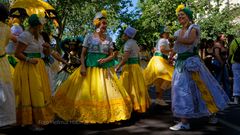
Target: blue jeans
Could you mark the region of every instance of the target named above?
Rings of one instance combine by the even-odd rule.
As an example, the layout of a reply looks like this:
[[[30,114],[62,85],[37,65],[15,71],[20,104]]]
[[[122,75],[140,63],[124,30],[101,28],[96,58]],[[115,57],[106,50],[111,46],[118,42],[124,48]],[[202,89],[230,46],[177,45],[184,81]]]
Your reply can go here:
[[[215,68],[214,72],[214,76],[219,83],[219,84],[223,86],[223,88],[230,99],[232,97],[232,93],[230,89],[229,73],[228,72],[227,65],[225,64],[224,66],[219,68]],[[217,64],[221,65],[220,62],[216,61],[214,62],[219,63]]]
[[[240,96],[240,63],[234,63],[233,65],[232,63],[233,78],[233,96]]]

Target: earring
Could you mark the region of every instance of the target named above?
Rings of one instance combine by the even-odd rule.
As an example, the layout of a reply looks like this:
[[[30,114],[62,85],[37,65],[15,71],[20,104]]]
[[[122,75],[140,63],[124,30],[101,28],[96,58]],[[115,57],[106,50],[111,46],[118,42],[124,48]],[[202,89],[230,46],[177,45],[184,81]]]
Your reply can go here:
[[[100,32],[100,28],[97,28],[96,31],[98,34]]]

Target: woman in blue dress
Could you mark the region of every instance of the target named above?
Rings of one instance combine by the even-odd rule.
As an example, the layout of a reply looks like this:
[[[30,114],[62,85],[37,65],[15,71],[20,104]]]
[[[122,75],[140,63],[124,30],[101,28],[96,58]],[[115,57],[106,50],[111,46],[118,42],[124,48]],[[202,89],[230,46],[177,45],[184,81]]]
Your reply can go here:
[[[211,74],[199,57],[197,51],[197,45],[200,39],[200,29],[198,25],[192,23],[193,16],[191,10],[183,6],[185,5],[179,5],[176,11],[178,16],[178,20],[182,27],[181,29],[175,32],[174,36],[176,40],[174,47],[174,50],[177,54],[177,58],[174,71],[172,82],[172,109],[174,117],[180,118],[181,122],[169,128],[172,130],[187,130],[191,128],[187,119],[193,118],[197,118],[205,116],[209,116],[218,112],[226,108],[229,100],[228,97],[215,78]]]

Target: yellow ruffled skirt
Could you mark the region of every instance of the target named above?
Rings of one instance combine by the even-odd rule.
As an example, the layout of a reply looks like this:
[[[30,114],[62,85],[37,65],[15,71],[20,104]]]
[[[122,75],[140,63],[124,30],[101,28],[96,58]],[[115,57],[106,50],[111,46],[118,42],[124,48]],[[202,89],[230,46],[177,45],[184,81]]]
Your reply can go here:
[[[145,84],[144,78],[143,76],[141,66],[140,68],[139,64],[125,64],[123,67],[121,77],[120,75],[120,80],[124,87],[127,91],[130,96],[133,103],[134,111],[141,113],[147,112],[146,111],[148,107],[149,109],[150,101],[150,100],[148,92],[147,87]]]
[[[5,56],[1,58],[0,59],[0,81],[3,81],[5,83],[12,83],[12,76],[11,72],[12,74],[11,66],[8,61],[7,57]]]
[[[16,97],[17,119],[17,123],[21,125],[32,125],[30,124],[46,125],[52,122],[53,118],[54,118],[54,114],[52,110],[52,103],[50,86],[47,71],[46,73],[45,65],[42,59],[38,59],[38,63],[36,65],[28,63],[29,62],[19,61],[15,68],[14,77],[14,88]]]
[[[130,118],[132,110],[131,100],[129,96],[123,86],[121,85],[113,68],[107,69],[100,68],[96,67],[91,67],[87,68],[87,76],[81,76],[80,71],[81,67],[78,67],[69,77],[62,85],[60,85],[56,92],[54,99],[55,104],[54,105],[54,110],[57,115],[61,118],[67,121],[71,121],[83,123],[107,123],[114,122],[122,120],[126,120]]]
[[[153,56],[149,62],[149,63],[145,70],[144,68],[143,74],[144,74],[145,81],[148,86],[153,84],[157,87],[160,87],[162,89],[167,89],[171,87],[172,76],[174,71],[174,67],[170,65],[169,65],[168,61],[160,56]]]

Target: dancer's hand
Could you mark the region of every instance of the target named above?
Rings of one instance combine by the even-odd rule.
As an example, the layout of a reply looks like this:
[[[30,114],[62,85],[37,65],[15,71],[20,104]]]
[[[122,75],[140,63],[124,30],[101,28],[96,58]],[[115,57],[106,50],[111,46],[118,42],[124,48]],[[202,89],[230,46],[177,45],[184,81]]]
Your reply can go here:
[[[81,69],[80,73],[81,73],[82,76],[86,76],[86,67],[82,66]]]
[[[99,59],[98,62],[100,64],[106,63],[106,60],[104,59]]]
[[[49,49],[51,47],[49,43],[46,42],[41,45],[46,49]]]
[[[169,64],[173,66],[173,58],[170,59],[169,57],[169,61],[168,59]]]
[[[118,65],[115,69],[115,71],[116,73],[119,69]]]

